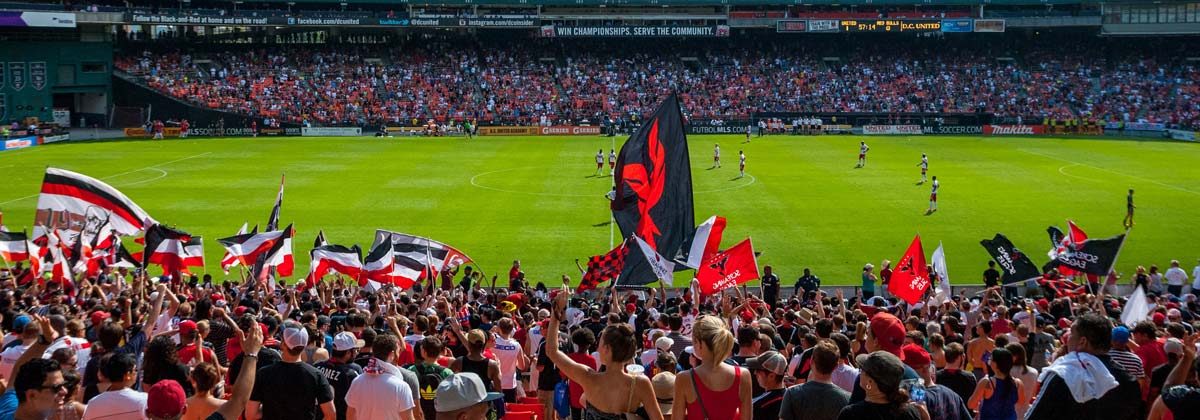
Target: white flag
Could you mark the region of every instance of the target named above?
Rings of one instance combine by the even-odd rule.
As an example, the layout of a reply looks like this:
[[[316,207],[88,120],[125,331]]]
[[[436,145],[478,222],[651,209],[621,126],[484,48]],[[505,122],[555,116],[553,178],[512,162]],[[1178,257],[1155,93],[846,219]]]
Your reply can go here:
[[[634,237],[657,278],[668,283],[673,283],[674,263],[664,258],[660,255],[647,243],[639,237],[635,235]]]
[[[935,287],[934,295],[931,302],[932,304],[940,306],[950,299],[952,292],[948,276],[948,272],[947,268],[942,244],[939,241],[939,246],[933,253],[931,260],[934,271],[938,277],[938,281]]]
[[[1139,285],[1130,296],[1121,314],[1121,323],[1131,328],[1135,326],[1138,322],[1150,319],[1149,312],[1149,308],[1145,293]]]

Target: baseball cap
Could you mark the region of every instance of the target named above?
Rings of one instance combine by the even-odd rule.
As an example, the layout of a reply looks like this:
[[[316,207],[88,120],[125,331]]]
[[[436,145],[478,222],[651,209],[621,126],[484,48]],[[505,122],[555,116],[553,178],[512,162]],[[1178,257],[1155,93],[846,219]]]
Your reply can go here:
[[[902,378],[904,371],[904,366],[901,360],[895,355],[886,351],[878,351],[871,353],[857,356],[856,361],[858,362],[860,370],[876,381],[892,384],[899,384]]]
[[[627,303],[625,306],[626,312],[635,312],[637,308],[636,304],[632,303]]]
[[[166,379],[158,382],[151,386],[147,393],[146,400],[146,413],[157,418],[173,418],[180,415],[183,411],[186,404],[186,396],[184,391],[180,384],[174,380]]]
[[[660,372],[651,379],[652,385],[661,412],[665,415],[670,415],[672,410],[676,374],[669,372]]]
[[[1111,335],[1112,343],[1127,343],[1129,340],[1131,335],[1130,331],[1127,327],[1123,326],[1118,326],[1112,329]]]
[[[303,347],[307,345],[309,337],[305,328],[296,326],[288,326],[283,331],[283,341],[286,347],[290,348]]]
[[[1161,312],[1155,312],[1152,316],[1152,320],[1154,324],[1159,325],[1165,324],[1164,323],[1166,319],[1166,315]]]
[[[663,336],[657,339],[654,344],[655,348],[661,351],[668,351],[674,345],[674,340],[668,337]]]
[[[1183,343],[1179,339],[1173,338],[1169,338],[1164,344],[1164,350],[1166,354],[1170,354],[1183,355]]]
[[[517,308],[516,304],[510,301],[501,301],[499,307],[502,312],[509,313],[514,312]]]
[[[468,372],[452,374],[441,381],[438,386],[434,402],[436,411],[440,413],[456,411],[484,402],[497,400],[504,397],[501,393],[493,392],[487,392],[481,379],[477,374]]]
[[[354,334],[349,332],[341,332],[334,336],[333,341],[333,347],[335,351],[345,351],[365,347],[365,341],[361,339],[356,338]]]
[[[881,350],[884,350],[897,356],[902,358],[900,350],[906,337],[906,332],[903,323],[896,317],[889,313],[881,312],[876,314],[870,319],[869,327]]]
[[[13,326],[14,330],[23,330],[28,324],[32,322],[32,320],[29,316],[25,315],[20,315],[15,318],[13,322]]]
[[[98,326],[104,321],[110,318],[111,314],[107,312],[103,311],[98,311],[91,314],[90,319],[93,326]]]
[[[902,359],[904,363],[910,367],[917,367],[926,366],[931,363],[931,356],[921,346],[914,344],[906,344],[901,349]]]
[[[482,330],[478,329],[474,329],[469,331],[467,335],[467,342],[480,346],[484,345],[486,343],[487,339],[486,333]]]
[[[780,375],[786,374],[787,368],[787,361],[782,355],[775,351],[767,351],[755,357],[746,360],[748,368],[752,370],[763,370]]]
[[[184,320],[178,323],[178,327],[179,333],[182,338],[186,338],[193,331],[197,328],[197,324],[191,320]]]

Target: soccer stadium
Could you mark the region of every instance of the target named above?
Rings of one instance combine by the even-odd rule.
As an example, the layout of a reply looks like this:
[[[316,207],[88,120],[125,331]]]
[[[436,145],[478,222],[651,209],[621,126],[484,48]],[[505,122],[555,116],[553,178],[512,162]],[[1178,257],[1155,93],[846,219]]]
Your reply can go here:
[[[0,334],[0,420],[10,419],[647,419],[1186,419],[1200,411],[1200,241],[1200,169],[1200,0],[402,0],[92,1],[0,0]]]

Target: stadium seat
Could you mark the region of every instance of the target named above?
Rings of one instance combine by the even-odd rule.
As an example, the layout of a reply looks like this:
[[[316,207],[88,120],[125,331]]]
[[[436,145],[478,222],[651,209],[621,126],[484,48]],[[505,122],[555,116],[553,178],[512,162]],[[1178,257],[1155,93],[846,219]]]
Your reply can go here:
[[[542,420],[535,413],[526,411],[520,412],[516,412],[508,411],[503,418],[505,420]]]
[[[537,397],[519,397],[518,400],[518,404],[540,404],[540,402]]]
[[[529,412],[534,414],[536,418],[540,419],[544,418],[544,406],[540,404],[532,404],[510,403],[506,405],[506,412],[510,414],[514,412]]]

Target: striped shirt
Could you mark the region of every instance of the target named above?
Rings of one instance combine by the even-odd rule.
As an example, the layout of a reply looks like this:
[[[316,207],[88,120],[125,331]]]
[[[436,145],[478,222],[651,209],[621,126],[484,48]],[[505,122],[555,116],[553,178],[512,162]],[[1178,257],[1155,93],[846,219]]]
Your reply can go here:
[[[1109,355],[1113,362],[1125,370],[1135,378],[1142,378],[1147,376],[1144,371],[1143,364],[1140,358],[1132,352],[1122,350],[1110,349]]]

